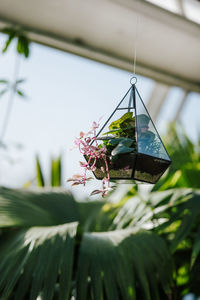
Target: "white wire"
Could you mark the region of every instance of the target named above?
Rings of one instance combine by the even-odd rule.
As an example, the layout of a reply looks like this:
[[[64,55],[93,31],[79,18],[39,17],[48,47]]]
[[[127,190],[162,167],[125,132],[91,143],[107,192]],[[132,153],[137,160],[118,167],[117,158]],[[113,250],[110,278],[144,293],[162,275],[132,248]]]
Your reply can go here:
[[[133,68],[133,74],[136,75],[136,66],[137,54],[137,50],[138,34],[139,17],[140,16],[136,15],[136,19],[135,30],[135,37],[134,41],[135,39],[134,48],[134,53]]]

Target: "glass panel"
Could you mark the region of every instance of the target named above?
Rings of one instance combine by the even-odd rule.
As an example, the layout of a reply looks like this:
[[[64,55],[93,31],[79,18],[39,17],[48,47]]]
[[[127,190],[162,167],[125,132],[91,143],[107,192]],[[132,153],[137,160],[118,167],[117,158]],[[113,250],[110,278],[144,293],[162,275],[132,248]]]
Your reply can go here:
[[[135,164],[135,154],[129,153],[131,154],[123,154],[117,159],[113,161],[111,161],[107,160],[108,164],[109,173],[111,180],[114,179],[131,179],[132,175],[132,170]],[[106,176],[105,169],[105,165],[104,161],[102,161],[98,160],[98,162],[96,165],[96,170],[94,171],[94,175],[95,175],[97,179],[101,179],[105,177]]]
[[[122,129],[128,126],[125,125],[132,125],[130,126],[133,130],[129,132],[129,137],[130,136],[134,136],[135,138],[135,110],[133,107],[133,92],[132,88],[129,90],[121,101],[116,108],[117,109],[113,113],[108,119],[100,130],[96,135],[102,138],[106,136],[111,136],[116,137],[117,134],[118,138],[120,136],[125,136],[128,132]]]
[[[169,0],[165,1],[161,0],[145,0],[149,2],[150,2],[167,10],[171,11],[175,13],[180,13],[180,14],[182,13],[178,4],[176,0]]]
[[[170,164],[171,162],[143,154],[138,154],[137,157],[136,162],[134,175],[134,179],[137,180],[146,182],[151,183],[156,183],[163,174]]]
[[[136,118],[137,132],[137,136],[138,152],[141,153],[170,161],[170,159],[165,148],[157,131],[145,106],[137,90],[137,88],[135,93],[136,111]]]

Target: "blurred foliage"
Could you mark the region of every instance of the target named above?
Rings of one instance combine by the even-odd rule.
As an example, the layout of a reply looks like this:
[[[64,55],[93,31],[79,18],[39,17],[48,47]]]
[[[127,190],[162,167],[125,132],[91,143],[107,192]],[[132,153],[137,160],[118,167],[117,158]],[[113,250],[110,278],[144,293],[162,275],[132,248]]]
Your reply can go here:
[[[197,142],[193,143],[186,134],[182,126],[177,124],[172,124],[169,129],[167,135],[165,144],[169,154],[172,160],[172,163],[169,169],[163,177],[159,181],[155,186],[153,190],[164,190],[176,187],[181,187],[200,188],[200,135]]]
[[[25,100],[26,96],[20,85],[26,80],[22,79],[18,79],[19,71],[20,60],[20,56],[24,56],[26,58],[30,57],[29,56],[30,43],[29,39],[24,31],[17,26],[10,27],[6,27],[0,30],[0,32],[8,36],[2,51],[4,53],[7,51],[13,40],[16,40],[17,49],[16,47],[17,54],[15,63],[14,68],[13,76],[12,80],[8,80],[4,78],[0,78],[0,84],[2,87],[0,90],[0,98],[9,92],[9,95],[7,107],[5,114],[5,116],[0,134],[0,147],[4,147],[5,143],[4,142],[4,138],[10,117],[14,101],[15,95],[17,95]]]
[[[90,300],[107,299],[111,300],[126,299],[166,299],[171,290],[172,276],[172,261],[164,240],[156,234],[148,230],[137,228],[131,228],[108,231],[119,208],[110,203],[110,207],[105,209],[107,201],[78,202],[68,193],[48,191],[31,192],[24,190],[13,190],[0,188],[0,226],[3,231],[1,238],[5,242],[0,244],[0,296],[5,300],[11,296],[15,299],[36,299],[40,296],[43,300],[60,299],[69,299],[73,296],[77,299]]]
[[[29,57],[30,51],[30,41],[25,32],[18,27],[13,26],[11,27],[6,27],[0,30],[0,32],[7,35],[8,37],[3,47],[2,52],[5,53],[8,49],[12,42],[12,41],[17,40],[16,46],[17,44],[16,50],[18,54],[23,55],[27,58]],[[13,91],[15,95],[16,94],[22,98],[26,98],[26,96],[23,91],[19,86],[20,86],[20,84],[25,82],[25,79],[17,79],[13,82],[9,80],[3,78],[1,79],[0,80],[0,84],[2,88],[0,92],[0,97],[1,97],[9,91]]]
[[[3,51],[4,54],[8,49],[13,40],[16,39],[17,41],[16,47],[17,53],[22,55],[26,58],[28,58],[30,54],[30,41],[25,32],[20,28],[16,26],[11,26],[13,27],[6,27],[1,30],[0,30],[4,35],[5,33],[8,37],[2,51]]]
[[[0,275],[0,294],[3,299],[35,299],[39,297],[44,300],[58,299],[103,300],[126,300],[130,299],[155,300],[180,300],[188,293],[193,293],[200,297],[200,191],[197,178],[191,179],[198,176],[199,144],[193,145],[183,131],[176,131],[174,127],[170,132],[167,148],[173,160],[172,166],[168,172],[154,188],[154,190],[146,194],[142,194],[136,185],[123,194],[119,192],[120,186],[104,200],[81,202],[76,201],[71,194],[60,191],[47,191],[43,188],[38,191],[0,189]],[[41,187],[45,185],[41,165],[37,157],[38,181]],[[59,173],[60,167],[58,160],[53,160],[52,165],[52,172]],[[184,178],[173,182],[172,178],[179,170]],[[60,180],[52,174],[52,186]],[[195,175],[191,174],[194,168]]]
[[[51,187],[61,187],[62,185],[62,169],[61,165],[62,159],[60,155],[58,158],[53,158],[51,159],[50,184]],[[42,187],[49,186],[49,184],[45,182],[45,177],[43,173],[40,161],[38,156],[36,156],[36,177],[37,185],[38,187]]]
[[[26,99],[27,97],[24,92],[21,88],[20,85],[25,82],[25,79],[21,79],[17,80],[13,83],[10,81],[6,79],[0,79],[0,84],[2,87],[2,89],[0,91],[0,98],[2,97],[10,91],[13,91],[13,93],[18,95],[21,99]]]

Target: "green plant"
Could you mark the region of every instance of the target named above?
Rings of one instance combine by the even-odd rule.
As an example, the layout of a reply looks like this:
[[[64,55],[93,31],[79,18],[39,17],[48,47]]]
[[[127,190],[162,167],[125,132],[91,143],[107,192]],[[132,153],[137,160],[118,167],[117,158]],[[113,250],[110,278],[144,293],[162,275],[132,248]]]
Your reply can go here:
[[[42,170],[41,163],[39,159],[39,156],[36,156],[36,176],[37,186],[40,187],[50,186],[53,187],[61,187],[62,185],[62,168],[61,163],[62,159],[60,155],[58,158],[55,158],[51,159],[50,182],[50,184],[47,183],[45,179],[45,177]]]
[[[1,259],[0,268],[1,275],[0,282],[0,296],[5,300],[12,296],[18,299],[36,299],[39,295],[44,299],[69,299],[73,296],[77,299],[108,299],[140,299],[147,300],[182,299],[183,295],[190,292],[200,295],[198,269],[200,257],[200,238],[199,234],[200,204],[200,191],[188,189],[174,189],[166,191],[150,193],[145,199],[133,187],[123,198],[117,199],[118,191],[115,192],[115,202],[108,201],[76,202],[69,193],[39,191],[35,191],[0,189],[0,218],[1,238],[0,255]]]
[[[12,299],[29,299],[33,300],[40,296],[44,300],[58,299],[105,300],[117,299],[122,300],[132,299],[153,300],[181,300],[184,295],[190,292],[200,296],[199,278],[200,252],[200,189],[178,187],[164,191],[159,190],[143,195],[138,192],[138,187],[134,186],[122,195],[117,189],[105,201],[77,202],[70,193],[40,190],[33,192],[25,190],[0,189],[0,295],[3,300]],[[179,168],[178,158],[183,162],[180,166],[184,172],[190,158],[182,158],[180,148],[174,143],[173,154],[177,159],[173,168]],[[198,147],[188,142],[183,145],[194,150],[187,153],[194,157],[198,157]]]
[[[29,57],[30,53],[30,41],[23,29],[17,26],[7,27],[3,28],[0,32],[7,35],[8,37],[6,42],[3,48],[3,53],[5,53],[8,49],[13,40],[16,39],[17,42],[16,47],[17,53],[20,54],[24,55],[27,59]]]
[[[169,128],[165,143],[168,150],[170,156],[173,162],[171,166],[165,174],[158,183],[154,186],[154,190],[164,190],[177,187],[184,188],[182,187],[200,188],[200,139],[199,137],[196,143],[192,142],[185,132],[183,128],[180,124],[172,124]]]
[[[5,94],[12,91],[12,92],[16,93],[19,97],[24,99],[27,98],[25,94],[21,88],[20,85],[25,82],[25,79],[20,79],[15,81],[17,82],[14,82],[14,84],[8,80],[4,79],[0,79],[0,83],[3,87],[1,91],[0,92],[0,97],[1,97]]]
[[[150,117],[145,114],[140,114],[133,118],[133,112],[127,112],[118,119],[112,122],[109,126],[109,131],[101,135],[99,135],[107,124],[110,119],[109,119],[97,135],[96,130],[100,125],[94,121],[92,127],[87,133],[80,131],[80,137],[75,139],[75,144],[81,153],[85,158],[87,162],[80,162],[80,166],[84,168],[84,174],[76,174],[67,181],[72,181],[72,185],[86,184],[86,181],[92,178],[86,176],[88,170],[92,171],[97,179],[102,179],[102,189],[94,190],[91,195],[101,193],[103,197],[107,195],[108,191],[111,189],[110,180],[125,179],[132,179],[133,174],[137,173],[136,177],[138,180],[142,180],[149,182],[155,182],[161,176],[162,172],[161,164],[154,168],[150,166],[147,170],[140,163],[136,166],[137,157],[136,154],[147,154],[150,159],[150,163],[157,164],[156,160],[153,161],[152,156],[160,158],[169,158],[164,148],[158,135],[149,130]],[[140,164],[141,170],[133,169],[139,166]],[[160,153],[161,146],[162,146],[164,153]],[[165,170],[167,166],[166,161],[165,164],[163,171]]]
[[[135,117],[133,117],[133,113],[131,112],[127,112],[129,113],[125,113],[122,117],[117,120],[112,122],[109,126],[109,131],[103,134],[107,137],[102,137],[103,143],[106,147],[107,151],[107,155],[111,155],[111,160],[116,158],[118,155],[132,152],[136,152],[135,130]]]
[[[30,53],[29,49],[30,43],[29,39],[26,35],[23,30],[17,27],[5,27],[0,31],[4,34],[8,35],[8,38],[3,48],[2,52],[5,53],[8,49],[12,41],[15,40],[17,41],[17,49],[16,47],[17,52],[16,59],[14,67],[13,79],[11,81],[6,79],[1,79],[0,82],[3,86],[3,88],[0,92],[0,97],[4,95],[5,93],[9,92],[9,96],[7,108],[5,115],[5,118],[2,127],[0,135],[0,145],[3,145],[3,141],[6,131],[14,101],[14,100],[16,94],[22,98],[26,98],[24,93],[19,86],[23,81],[24,83],[24,79],[18,79],[19,70],[20,64],[20,56],[22,55],[28,58]]]
[[[0,188],[0,227],[2,231],[0,238],[5,241],[0,245],[0,270],[1,274],[0,283],[0,296],[5,300],[10,298],[19,299],[35,299],[40,296],[43,300],[60,299],[72,299],[72,295],[77,299],[90,300],[106,299],[110,300],[117,299],[168,299],[167,295],[171,293],[172,271],[171,259],[164,240],[154,233],[138,226],[121,229],[116,228],[115,220],[122,206],[103,201],[83,202],[76,202],[70,194],[58,192],[32,192],[24,190],[12,190]]]

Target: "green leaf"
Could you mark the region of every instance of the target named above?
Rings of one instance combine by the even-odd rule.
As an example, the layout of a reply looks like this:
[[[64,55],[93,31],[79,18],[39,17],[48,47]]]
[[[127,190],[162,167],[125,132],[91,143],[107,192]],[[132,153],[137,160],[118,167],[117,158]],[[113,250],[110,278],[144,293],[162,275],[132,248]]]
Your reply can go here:
[[[172,160],[172,164],[168,171],[154,187],[154,190],[159,190],[164,188],[168,189],[176,187],[195,188],[199,189],[200,175],[200,139],[198,139],[196,143],[192,143],[192,142],[187,136],[184,131],[182,127],[177,124],[172,124],[169,128],[168,133],[165,144],[170,156]],[[179,178],[176,177],[170,180],[174,174],[182,174]]]
[[[61,169],[61,157],[57,158],[59,159],[52,159],[51,164],[51,186],[54,187],[58,187],[62,185],[61,174],[62,170]]]
[[[0,90],[0,97],[1,97],[8,91],[7,87],[5,90],[4,88],[1,92]]]
[[[109,143],[112,145],[116,145],[120,143],[123,144],[123,145],[128,147],[132,145],[134,141],[134,140],[129,138],[125,138],[121,137],[123,138],[115,138],[110,140]]]
[[[29,40],[26,36],[21,34],[21,35],[18,36],[17,49],[18,53],[21,54],[23,54],[27,59],[29,56]]]
[[[91,201],[87,202],[83,201],[85,202],[79,202],[77,203],[80,220],[81,227],[85,232],[89,232],[96,231],[94,232],[107,231],[111,227],[113,220],[118,209],[119,208],[114,205],[110,205],[105,201]]]
[[[197,231],[195,241],[192,252],[191,261],[191,266],[193,266],[200,252],[200,226],[199,226]]]
[[[20,97],[25,98],[26,98],[25,94],[20,90],[17,90],[17,93]]]
[[[26,79],[20,79],[16,81],[16,85],[22,83],[26,81]]]
[[[17,46],[17,51],[19,54],[23,54],[24,48],[23,42],[21,38],[21,36],[18,37]]]
[[[0,281],[0,292],[2,299],[7,299],[11,292],[15,291],[15,299],[35,299],[42,293],[42,299],[51,300],[55,294],[56,283],[60,286],[59,293],[60,299],[68,299],[70,292],[70,284],[72,277],[74,250],[74,240],[76,233],[77,223],[64,224],[64,225],[45,227],[35,227],[28,229],[13,232],[12,236],[0,247],[0,256],[3,260],[1,258],[0,267],[1,276]]]
[[[37,176],[36,174],[37,186],[40,187],[44,187],[45,185],[44,177],[42,172],[41,165],[40,161],[38,156],[36,156],[36,168]]]
[[[11,31],[10,30],[9,36],[6,42],[2,51],[4,54],[6,52],[8,48],[15,36],[16,32],[15,30]]]
[[[196,212],[191,212],[191,211],[186,209],[184,212],[186,211],[186,214],[182,217],[182,221],[180,226],[176,232],[173,240],[170,247],[172,252],[174,252],[179,244],[186,238],[191,231],[193,225],[196,218],[197,214]]]
[[[131,112],[127,112],[129,113],[125,113],[121,118],[117,120],[112,122],[109,127],[109,130],[112,130],[120,128],[120,124],[125,120],[128,119],[132,119],[133,113]]]
[[[109,144],[115,146],[113,145],[118,145],[112,150],[111,155],[114,156],[121,154],[133,152],[136,149],[132,147],[129,146],[133,146],[134,142],[134,140],[129,138],[117,138],[109,141]]]
[[[4,28],[0,30],[0,32],[1,32],[8,35],[12,34],[15,30],[11,27],[4,27]]]
[[[77,205],[73,197],[68,193],[61,191],[53,191],[43,190],[39,189],[35,191],[23,190],[15,190],[3,188],[0,188],[0,227],[4,228],[9,227],[16,227],[39,226],[45,226],[56,225],[65,223],[70,222],[76,222],[78,219],[78,210]]]
[[[77,279],[77,298],[81,300],[87,300],[91,294],[93,299],[97,300],[106,299],[137,299],[140,291],[142,295],[142,299],[148,300],[153,299],[160,299],[158,296],[161,285],[166,293],[170,292],[171,272],[171,260],[165,244],[162,239],[151,233],[145,232],[135,232],[128,230],[122,231],[95,233],[85,233],[82,240],[78,264]]]
[[[114,129],[107,132],[102,135],[106,135],[110,134],[120,136],[120,134],[123,130],[120,128],[118,129]]]
[[[9,81],[5,79],[0,79],[0,83],[2,83],[5,84],[3,83],[8,84],[9,82]]]
[[[114,156],[127,153],[130,153],[134,151],[134,148],[127,147],[125,146],[121,143],[120,143],[112,150],[111,155]]]
[[[6,300],[10,297],[16,300],[21,299],[36,299],[40,295],[44,300],[59,299],[71,299],[71,290],[75,292],[77,299],[84,300],[93,299],[97,300],[130,299],[161,300],[164,292],[169,294],[172,275],[171,264],[171,259],[165,243],[162,238],[151,232],[137,230],[137,226],[151,209],[145,202],[136,197],[132,197],[136,192],[129,193],[133,203],[138,203],[131,211],[132,219],[138,217],[134,227],[126,230],[118,230],[106,232],[112,225],[113,219],[117,222],[120,217],[120,209],[123,204],[103,201],[76,203],[71,195],[66,193],[47,191],[42,189],[37,192],[33,192],[26,190],[15,190],[0,188],[0,226],[3,232],[0,238],[4,243],[0,243],[0,296]],[[78,235],[76,235],[77,222],[79,222],[79,228]],[[157,206],[160,201],[155,201]],[[89,233],[92,229],[96,231]]]

